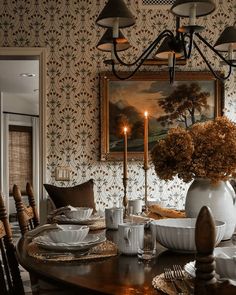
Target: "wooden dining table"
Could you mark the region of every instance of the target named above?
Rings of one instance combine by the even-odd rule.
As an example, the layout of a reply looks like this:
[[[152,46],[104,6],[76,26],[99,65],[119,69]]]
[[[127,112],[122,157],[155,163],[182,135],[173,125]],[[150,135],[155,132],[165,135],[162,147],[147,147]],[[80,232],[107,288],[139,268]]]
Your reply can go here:
[[[57,262],[48,260],[40,260],[28,255],[27,246],[32,239],[21,237],[18,242],[16,249],[19,262],[26,270],[37,275],[40,278],[49,282],[55,283],[68,291],[68,294],[99,294],[134,295],[141,294],[154,295],[163,294],[152,287],[152,279],[163,272],[164,268],[168,267],[172,268],[174,264],[178,264],[182,266],[195,259],[194,253],[177,253],[170,251],[159,244],[157,246],[157,256],[151,262],[144,262],[139,260],[137,256],[129,256],[119,254],[115,256],[98,260],[91,260],[84,262],[79,261],[65,262]],[[117,231],[106,230],[106,235],[107,239],[112,240],[117,236]],[[224,242],[220,245],[227,246],[229,242]]]

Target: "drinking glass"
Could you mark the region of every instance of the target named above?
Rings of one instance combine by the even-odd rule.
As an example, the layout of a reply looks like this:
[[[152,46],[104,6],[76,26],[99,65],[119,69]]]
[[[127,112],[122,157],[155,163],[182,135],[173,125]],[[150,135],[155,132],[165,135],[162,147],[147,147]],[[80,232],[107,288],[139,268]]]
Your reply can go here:
[[[156,255],[156,241],[155,228],[148,226],[148,227],[146,226],[144,230],[144,234],[143,239],[139,241],[138,256],[138,258],[144,261],[149,261],[155,257]]]
[[[231,238],[232,244],[236,246],[236,233],[234,233]]]

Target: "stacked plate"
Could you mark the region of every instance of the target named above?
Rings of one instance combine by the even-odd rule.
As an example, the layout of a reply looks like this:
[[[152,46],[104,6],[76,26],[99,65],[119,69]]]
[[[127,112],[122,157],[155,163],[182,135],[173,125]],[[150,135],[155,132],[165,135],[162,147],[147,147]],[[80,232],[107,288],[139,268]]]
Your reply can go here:
[[[73,218],[68,217],[65,215],[58,215],[53,218],[54,222],[60,223],[71,224],[75,224],[88,225],[92,224],[101,219],[102,219],[102,217],[98,215],[92,215],[88,218],[87,219]]]
[[[73,251],[82,251],[87,250],[96,245],[105,241],[106,240],[105,236],[97,235],[93,234],[89,234],[81,241],[65,243],[65,242],[54,242],[50,236],[45,234],[46,235],[36,237],[33,241],[39,246],[45,249],[54,250],[61,250],[66,251],[64,250]]]

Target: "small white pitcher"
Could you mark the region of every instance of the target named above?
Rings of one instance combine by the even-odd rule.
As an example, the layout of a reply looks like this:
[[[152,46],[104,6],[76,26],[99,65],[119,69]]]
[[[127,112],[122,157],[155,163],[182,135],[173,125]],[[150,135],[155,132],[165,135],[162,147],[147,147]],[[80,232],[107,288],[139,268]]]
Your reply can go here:
[[[123,223],[123,208],[106,208],[105,211],[105,216],[106,228],[111,229],[118,229],[118,225]]]
[[[136,255],[138,252],[139,246],[142,241],[143,241],[144,233],[144,224],[126,223],[118,225],[118,246],[119,252],[124,254],[131,255]]]

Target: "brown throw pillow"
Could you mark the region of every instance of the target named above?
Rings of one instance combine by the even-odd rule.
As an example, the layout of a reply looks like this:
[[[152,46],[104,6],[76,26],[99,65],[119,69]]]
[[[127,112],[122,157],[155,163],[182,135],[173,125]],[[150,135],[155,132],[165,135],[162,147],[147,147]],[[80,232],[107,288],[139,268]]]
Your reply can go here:
[[[81,184],[71,187],[59,187],[49,184],[44,184],[44,186],[51,199],[57,208],[63,207],[69,205],[73,206],[74,207],[88,207],[93,208],[96,212],[95,208],[94,195],[93,188],[94,182],[91,178],[90,180]]]

